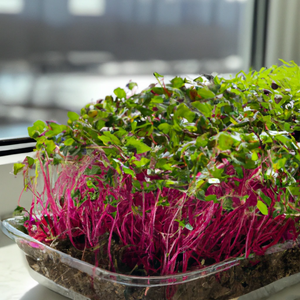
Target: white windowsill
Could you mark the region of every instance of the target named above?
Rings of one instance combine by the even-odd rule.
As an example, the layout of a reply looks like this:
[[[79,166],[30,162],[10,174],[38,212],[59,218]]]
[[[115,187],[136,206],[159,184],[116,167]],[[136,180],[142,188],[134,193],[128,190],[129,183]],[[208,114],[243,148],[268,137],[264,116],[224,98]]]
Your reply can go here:
[[[17,154],[6,156],[0,157],[0,165],[11,164],[11,163],[22,162],[25,158],[27,156],[34,157],[35,153],[36,152],[30,152],[28,153]]]

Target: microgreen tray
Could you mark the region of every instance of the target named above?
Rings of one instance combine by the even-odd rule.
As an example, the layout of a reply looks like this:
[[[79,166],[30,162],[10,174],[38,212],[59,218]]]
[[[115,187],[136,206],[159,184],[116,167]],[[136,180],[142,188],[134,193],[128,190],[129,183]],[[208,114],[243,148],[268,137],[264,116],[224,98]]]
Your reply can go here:
[[[190,299],[205,299],[205,294],[209,293],[209,286],[213,279],[219,280],[219,289],[222,290],[222,281],[224,284],[224,277],[233,274],[238,275],[239,267],[246,270],[253,267],[257,264],[257,258],[247,259],[239,258],[209,266],[202,269],[175,275],[163,276],[153,276],[145,277],[125,275],[107,271],[54,249],[38,241],[19,230],[18,227],[20,219],[16,217],[1,222],[1,229],[7,236],[16,242],[20,249],[24,252],[28,265],[30,275],[41,284],[71,299],[83,300],[90,299],[167,299],[168,295],[173,299],[184,299],[179,297],[185,293],[189,294]],[[265,255],[258,263],[263,263],[267,256],[271,260],[282,259],[282,255],[291,249],[296,251],[299,257],[299,249],[295,242],[286,242],[288,243],[274,246],[267,251],[269,255]],[[224,296],[214,299],[233,299],[230,295],[226,298]],[[203,295],[199,294],[198,286],[201,286]],[[54,276],[52,271],[57,269],[58,276]],[[244,299],[244,297],[238,299]]]

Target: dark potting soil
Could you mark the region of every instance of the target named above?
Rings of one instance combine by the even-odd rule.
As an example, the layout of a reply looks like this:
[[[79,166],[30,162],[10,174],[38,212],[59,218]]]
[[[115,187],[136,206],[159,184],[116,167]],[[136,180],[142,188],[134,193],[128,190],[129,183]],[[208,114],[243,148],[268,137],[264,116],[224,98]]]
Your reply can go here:
[[[175,286],[161,287],[152,287],[148,289],[144,287],[131,287],[103,280],[96,277],[93,278],[86,273],[77,270],[65,264],[60,261],[60,256],[45,252],[33,247],[26,243],[19,243],[19,245],[26,254],[27,261],[32,269],[65,288],[70,289],[92,300],[109,300],[114,299],[119,300],[123,299],[128,300],[164,300],[168,299],[177,300],[225,300],[235,298],[260,288],[280,279],[294,274],[300,272],[300,249],[296,247],[279,252],[249,259],[241,260],[239,265],[217,274],[212,275],[189,282],[180,284]],[[93,254],[86,254],[83,258],[81,250],[76,253],[73,247],[67,250],[65,246],[61,246],[63,251],[77,258],[81,258],[86,261],[92,260]]]

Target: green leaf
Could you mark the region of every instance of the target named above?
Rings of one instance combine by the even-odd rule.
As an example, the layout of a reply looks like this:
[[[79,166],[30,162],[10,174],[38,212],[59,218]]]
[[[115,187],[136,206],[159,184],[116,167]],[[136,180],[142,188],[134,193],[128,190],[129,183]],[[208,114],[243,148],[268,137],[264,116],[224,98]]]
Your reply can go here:
[[[238,166],[235,167],[235,168],[237,176],[239,177],[237,178],[241,178],[240,179],[244,177],[244,175],[242,167]]]
[[[245,163],[243,165],[245,169],[255,169],[257,166],[255,162],[251,159],[245,159]]]
[[[159,125],[158,128],[159,130],[166,134],[168,134],[171,128],[171,127],[172,126],[167,123],[163,123]]]
[[[164,88],[160,87],[153,87],[152,89],[153,93],[161,95],[165,94],[164,93]]]
[[[280,159],[275,163],[273,164],[273,168],[276,172],[277,171],[281,168],[284,168],[287,160],[284,156],[284,158]]]
[[[76,121],[79,120],[79,115],[77,113],[69,111],[67,114],[69,119],[72,121]]]
[[[300,187],[289,187],[288,189],[291,195],[296,196],[300,196]]]
[[[60,125],[53,122],[52,122],[48,125],[50,129],[50,130],[45,133],[45,136],[49,137],[53,137],[58,135],[62,133],[67,127],[64,125]]]
[[[174,185],[175,183],[176,185],[176,182],[171,180],[165,180],[165,185],[166,187],[170,187]]]
[[[28,162],[28,166],[30,167],[34,164],[35,160],[31,157],[30,156],[26,156],[27,162]]]
[[[134,132],[137,126],[137,122],[135,121],[131,123],[131,130]]]
[[[127,85],[128,89],[131,90],[135,87],[138,86],[137,83],[133,82],[129,82]]]
[[[184,228],[185,226],[185,222],[177,219],[174,220],[177,222],[178,222],[180,227]]]
[[[97,117],[101,119],[103,119],[103,121],[109,120],[108,119],[108,118],[110,114],[111,113],[105,112],[107,111],[98,110],[97,113]]]
[[[114,91],[114,94],[120,99],[126,99],[126,91],[125,93],[124,89],[120,88],[116,88]]]
[[[103,134],[111,140],[113,144],[120,145],[121,143],[120,141],[115,135],[108,131],[104,131]]]
[[[14,175],[16,175],[26,166],[24,164],[20,163],[15,163],[14,166]]]
[[[159,74],[160,73],[154,72],[153,75],[154,75],[156,79],[161,78],[165,77],[164,76]]]
[[[134,187],[138,190],[141,190],[141,185],[139,181],[137,180],[132,180],[132,183]]]
[[[53,140],[48,140],[46,143],[46,148],[47,152],[49,155],[53,154],[53,152],[56,147],[56,146]]]
[[[184,103],[181,103],[177,108],[176,113],[175,111],[174,118],[177,119],[178,117],[182,117],[184,118],[189,122],[193,122],[193,121],[195,117],[195,113],[188,108]]]
[[[98,136],[99,139],[106,145],[110,143],[111,143],[111,139],[109,137],[102,135],[103,136]]]
[[[102,136],[98,136],[99,139],[105,144],[109,144],[109,143],[117,145],[120,145],[121,143],[119,139],[113,134],[108,131],[104,131]]]
[[[104,127],[105,127],[105,121],[101,120],[99,120],[98,119],[97,123],[96,127],[97,125],[97,130],[101,131],[100,130]]]
[[[213,170],[211,170],[211,176],[214,176],[212,177],[218,179],[222,179],[224,178],[223,173],[224,173],[224,169],[222,168],[217,168],[215,165]]]
[[[173,147],[177,147],[179,145],[180,141],[178,136],[175,131],[176,130],[172,130],[170,133],[170,136],[172,144]]]
[[[70,146],[76,141],[72,138],[69,138],[65,140],[64,143],[66,146]]]
[[[214,98],[215,96],[215,94],[207,88],[197,88],[197,93],[201,98],[206,99]]]
[[[278,142],[279,141],[285,145],[289,144],[291,140],[285,136],[281,135],[276,135],[275,138]]]
[[[231,149],[234,145],[236,145],[238,141],[233,138],[232,136],[227,133],[223,132],[222,131],[219,135],[218,144],[220,149],[223,150],[227,150]]]
[[[242,95],[242,92],[239,90],[232,88],[231,88],[230,92],[235,94],[238,95]]]
[[[134,138],[129,138],[127,141],[126,146],[131,146],[135,148],[137,152],[137,154],[141,154],[146,152],[151,151],[151,148],[139,140],[138,140]]]
[[[174,112],[174,107],[175,109],[176,105],[175,103],[171,104],[170,104],[167,109],[167,117],[169,118],[172,113]]]
[[[65,130],[66,130],[67,127],[64,125],[57,124],[53,122],[54,123],[50,122],[52,123],[49,123],[49,127],[51,127],[53,132],[53,134],[54,132],[56,136],[57,135],[61,133]]]
[[[261,190],[257,191],[259,192],[259,195],[264,201],[267,205],[268,206],[270,206],[272,201],[270,197],[266,196]]]
[[[222,205],[223,209],[228,210],[232,211],[231,210],[233,209],[233,202],[231,198],[229,196],[227,199],[226,197],[223,201]]]
[[[196,78],[192,81],[199,83],[202,83],[204,81],[202,77],[203,76],[200,76]]]
[[[26,209],[24,207],[18,206],[17,207],[14,211],[13,213],[13,217],[19,216],[22,215],[23,212],[26,212]]]
[[[139,168],[143,167],[149,163],[150,161],[150,160],[144,157],[143,157],[138,161],[139,160],[135,160],[133,163]]]
[[[128,134],[127,131],[121,128],[119,128],[119,130],[115,132],[114,131],[114,135],[120,138],[121,138]]]
[[[251,158],[253,161],[257,161],[259,159],[258,154],[254,151],[252,154]]]
[[[28,133],[31,138],[36,138],[42,134],[47,128],[47,127],[46,123],[40,120],[34,122],[32,127],[28,127]]]
[[[217,196],[215,195],[208,195],[210,196],[205,196],[205,201],[213,201],[215,203],[219,202],[218,201]]]
[[[87,180],[86,183],[88,187],[88,188],[92,188],[97,189],[97,188],[91,180]]]
[[[97,117],[98,113],[98,111],[93,109],[94,110],[89,110],[88,115],[88,117],[93,118]]]
[[[284,130],[288,132],[292,131],[291,130],[291,124],[287,123],[284,123]]]
[[[136,106],[135,108],[141,112],[143,116],[151,116],[153,113],[153,111],[144,107],[140,105],[136,105]]]
[[[216,85],[220,85],[221,83],[221,81],[218,76],[215,76],[214,78],[214,82]]]
[[[206,134],[202,134],[204,135],[197,137],[196,142],[196,147],[205,147],[208,143],[208,139]]]
[[[151,103],[163,103],[164,101],[164,99],[160,96],[155,96],[151,99]]]
[[[131,169],[128,167],[124,165],[122,165],[122,169],[125,174],[128,174],[132,176],[133,177],[135,177],[135,172]]]
[[[171,82],[173,87],[178,88],[180,89],[184,84],[184,80],[180,77],[176,77],[172,79]]]
[[[202,103],[199,101],[194,101],[196,102],[192,102],[192,106],[193,106],[199,110],[205,117],[211,117],[212,112],[213,108],[210,104],[206,103]]]
[[[155,167],[158,169],[162,168],[167,162],[167,159],[162,158],[164,159],[159,159],[156,164]]]
[[[268,209],[266,205],[266,203],[265,205],[262,201],[258,200],[257,203],[257,207],[262,214],[264,215],[268,215]]]

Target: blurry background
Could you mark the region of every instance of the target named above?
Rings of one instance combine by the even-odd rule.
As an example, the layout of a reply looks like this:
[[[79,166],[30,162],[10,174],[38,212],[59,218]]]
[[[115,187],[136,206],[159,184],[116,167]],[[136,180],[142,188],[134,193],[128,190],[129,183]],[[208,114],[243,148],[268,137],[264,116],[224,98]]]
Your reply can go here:
[[[36,119],[66,121],[66,110],[77,111],[84,105],[112,93],[117,86],[123,87],[131,80],[139,84],[140,89],[146,87],[155,80],[151,73],[157,72],[168,77],[176,75],[193,76],[203,73],[234,73],[243,69],[247,71],[251,65],[255,68],[279,62],[276,58],[294,59],[299,47],[294,38],[299,27],[299,20],[296,13],[300,8],[300,0],[118,0],[0,0],[0,138],[26,136],[28,128]],[[286,23],[287,14],[293,14]]]
[[[25,151],[29,144],[10,145],[22,140],[7,141],[4,139],[28,136],[27,127],[38,119],[67,122],[67,110],[79,111],[82,106],[112,93],[117,86],[124,87],[131,80],[137,82],[140,89],[146,88],[149,84],[155,82],[153,72],[157,72],[168,77],[178,75],[196,77],[201,73],[234,73],[242,69],[248,69],[251,60],[253,27],[255,6],[253,0],[0,0],[0,170],[2,198],[0,202],[0,216],[10,215],[16,205],[16,201],[11,199],[18,199],[23,186],[23,179],[19,176],[13,180],[10,174],[14,162],[24,159],[19,156],[4,154],[5,150],[20,147]],[[22,206],[29,207],[31,200],[30,192],[22,195]]]

